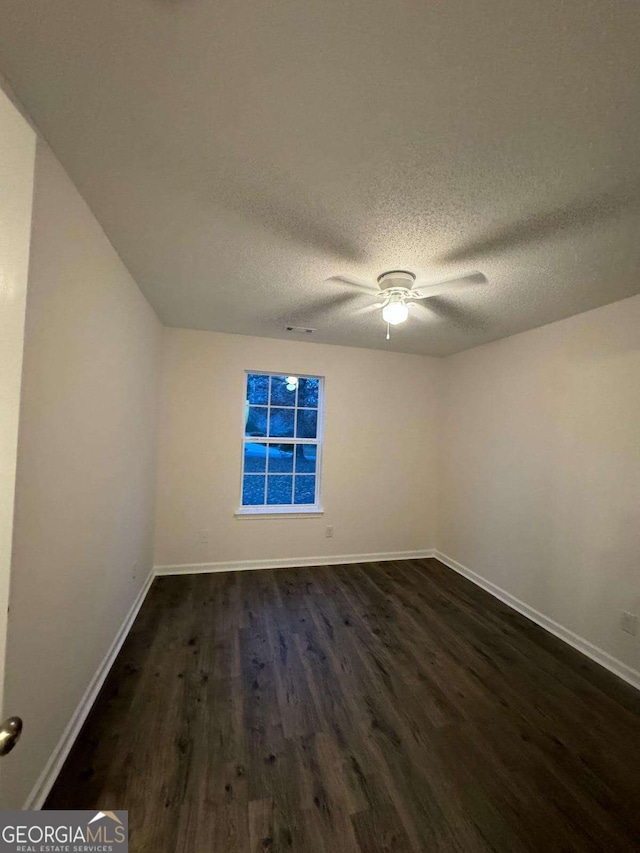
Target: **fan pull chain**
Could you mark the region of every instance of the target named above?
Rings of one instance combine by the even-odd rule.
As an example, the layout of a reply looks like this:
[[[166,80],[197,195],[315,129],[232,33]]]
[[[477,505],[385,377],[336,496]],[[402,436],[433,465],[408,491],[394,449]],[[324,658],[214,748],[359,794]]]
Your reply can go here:
[[[387,325],[386,336],[386,340],[390,340],[390,325],[387,321],[386,327]]]

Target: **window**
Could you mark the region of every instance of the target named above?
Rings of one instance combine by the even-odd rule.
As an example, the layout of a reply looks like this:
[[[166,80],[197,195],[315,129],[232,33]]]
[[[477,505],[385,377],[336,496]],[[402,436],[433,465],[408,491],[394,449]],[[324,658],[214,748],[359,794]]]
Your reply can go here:
[[[243,447],[241,513],[288,512],[320,512],[320,474],[323,403],[323,381],[321,377],[256,373],[247,373]]]

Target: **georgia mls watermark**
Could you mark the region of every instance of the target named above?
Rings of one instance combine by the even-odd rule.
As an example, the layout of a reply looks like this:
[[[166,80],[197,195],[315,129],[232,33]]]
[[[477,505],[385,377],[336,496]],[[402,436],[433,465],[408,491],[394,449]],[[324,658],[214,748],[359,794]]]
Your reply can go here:
[[[51,810],[47,811],[0,811],[0,853],[128,853],[128,811]]]

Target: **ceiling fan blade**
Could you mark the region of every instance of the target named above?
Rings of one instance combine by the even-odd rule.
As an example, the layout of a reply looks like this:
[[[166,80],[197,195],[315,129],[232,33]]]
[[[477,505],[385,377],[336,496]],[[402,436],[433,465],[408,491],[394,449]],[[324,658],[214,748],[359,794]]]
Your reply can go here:
[[[467,330],[475,330],[488,328],[487,318],[476,310],[469,310],[459,303],[445,298],[437,298],[427,303],[415,303],[417,309],[423,312],[423,317],[428,317],[435,322],[443,322]]]
[[[385,303],[374,303],[367,305],[363,306],[356,309],[352,312],[354,316],[362,316],[372,314],[378,312],[378,314]]]
[[[351,311],[350,305],[355,302],[361,299],[364,294],[346,292],[308,302],[299,308],[293,318],[289,317],[288,321],[295,321],[295,325],[312,325],[324,318],[329,318],[338,315],[347,310]]]
[[[410,315],[421,322],[426,322],[433,321],[434,315],[429,309],[428,307],[420,302],[407,302],[410,311]]]
[[[425,299],[437,296],[451,295],[472,285],[486,283],[487,279],[485,275],[477,270],[464,276],[455,278],[432,284],[420,285],[416,288],[415,294],[412,293],[412,298]]]
[[[347,276],[337,275],[339,276],[333,276],[325,280],[325,282],[343,284],[363,290],[369,293],[376,294],[380,294],[380,289],[376,286],[365,280]]]

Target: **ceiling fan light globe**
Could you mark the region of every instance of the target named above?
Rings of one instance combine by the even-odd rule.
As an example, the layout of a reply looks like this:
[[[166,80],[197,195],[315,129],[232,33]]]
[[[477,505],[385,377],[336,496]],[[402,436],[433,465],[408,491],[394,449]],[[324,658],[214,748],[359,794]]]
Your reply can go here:
[[[397,325],[406,321],[408,317],[408,307],[403,301],[391,301],[383,308],[382,313],[383,320],[391,325]]]

